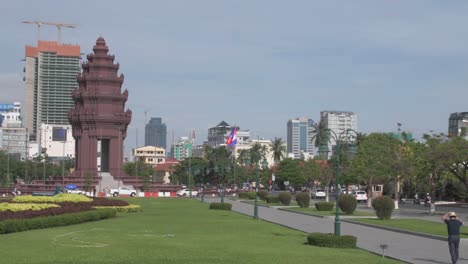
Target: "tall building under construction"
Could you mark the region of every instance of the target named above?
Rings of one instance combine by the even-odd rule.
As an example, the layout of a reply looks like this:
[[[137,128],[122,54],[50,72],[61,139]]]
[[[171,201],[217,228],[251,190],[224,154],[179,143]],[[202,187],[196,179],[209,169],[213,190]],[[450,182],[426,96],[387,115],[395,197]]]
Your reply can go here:
[[[72,91],[78,88],[77,75],[80,71],[80,46],[74,45],[60,44],[54,41],[43,41],[39,40],[37,46],[26,46],[25,51],[25,66],[24,70],[25,92],[23,123],[24,127],[28,128],[32,141],[40,141],[41,124],[62,125],[69,125],[68,112],[74,105],[72,98]]]

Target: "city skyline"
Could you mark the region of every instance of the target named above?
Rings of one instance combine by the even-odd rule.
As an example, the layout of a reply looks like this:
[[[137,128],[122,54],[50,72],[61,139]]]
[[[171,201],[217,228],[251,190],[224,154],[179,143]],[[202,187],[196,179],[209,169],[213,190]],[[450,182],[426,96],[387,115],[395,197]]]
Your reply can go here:
[[[144,145],[145,112],[149,117],[162,117],[167,125],[168,145],[173,137],[188,136],[195,130],[197,145],[206,140],[208,129],[222,121],[251,131],[252,137],[256,135],[269,139],[280,137],[286,140],[286,123],[290,118],[307,117],[318,123],[321,111],[336,110],[351,111],[359,115],[359,132],[390,132],[398,130],[397,123],[403,123],[402,130],[413,132],[416,138],[431,131],[447,133],[450,113],[467,111],[468,83],[468,29],[462,26],[467,22],[468,3],[461,1],[442,2],[434,1],[393,1],[389,3],[375,3],[371,1],[354,1],[350,3],[339,1],[316,2],[312,1],[297,1],[294,5],[285,2],[261,1],[250,3],[231,3],[215,1],[142,2],[137,6],[133,3],[113,3],[110,10],[107,2],[82,1],[78,2],[47,1],[48,4],[24,1],[3,4],[4,13],[0,18],[4,40],[1,53],[0,71],[1,103],[24,102],[23,66],[24,46],[37,44],[37,27],[20,23],[25,20],[41,20],[77,24],[75,29],[62,28],[62,43],[80,45],[84,54],[91,53],[95,40],[102,34],[121,67],[119,71],[126,76],[122,89],[129,89],[128,107],[134,112],[125,144],[126,153],[136,145],[136,139],[140,138],[138,146]],[[41,40],[57,40],[57,31],[55,27],[41,26]]]

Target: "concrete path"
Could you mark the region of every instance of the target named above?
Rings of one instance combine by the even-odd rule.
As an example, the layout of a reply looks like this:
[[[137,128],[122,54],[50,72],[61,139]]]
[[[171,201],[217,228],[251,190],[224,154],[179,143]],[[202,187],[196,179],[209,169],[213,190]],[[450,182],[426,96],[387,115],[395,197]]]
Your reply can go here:
[[[341,225],[341,235],[352,235],[358,237],[358,247],[374,252],[378,254],[382,254],[381,245],[389,245],[385,251],[385,255],[410,263],[425,263],[450,264],[451,262],[447,242],[435,239],[426,238],[417,236],[389,231],[371,227],[342,222]],[[271,222],[309,233],[315,232],[330,233],[334,232],[334,218],[322,218],[284,211],[273,208],[259,206],[259,218]],[[253,205],[232,200],[225,199],[225,202],[233,203],[233,210],[253,217]],[[458,263],[464,263],[468,264],[468,240],[461,240],[460,249],[460,258]],[[206,202],[220,201],[216,198],[206,199]]]

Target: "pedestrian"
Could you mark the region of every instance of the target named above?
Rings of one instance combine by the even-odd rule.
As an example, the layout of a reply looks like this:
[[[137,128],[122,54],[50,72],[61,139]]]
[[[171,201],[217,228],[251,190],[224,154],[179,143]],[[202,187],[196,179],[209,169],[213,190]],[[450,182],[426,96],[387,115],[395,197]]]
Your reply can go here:
[[[455,212],[448,212],[448,213],[444,215],[441,219],[446,223],[448,232],[448,241],[449,249],[452,261],[452,263],[457,263],[459,256],[460,233],[460,228],[463,224],[463,222],[459,220]]]
[[[96,197],[96,188],[94,188],[93,191],[93,197]]]

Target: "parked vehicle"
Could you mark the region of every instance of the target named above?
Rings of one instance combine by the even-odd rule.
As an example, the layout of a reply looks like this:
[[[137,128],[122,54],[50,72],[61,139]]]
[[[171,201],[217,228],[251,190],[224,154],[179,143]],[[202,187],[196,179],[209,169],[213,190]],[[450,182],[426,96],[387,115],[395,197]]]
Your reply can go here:
[[[66,193],[75,194],[86,194],[86,192],[78,189],[66,189]]]
[[[110,194],[111,194],[115,197],[122,195],[128,195],[132,197],[135,197],[136,195],[136,191],[133,189],[132,189],[125,187],[121,187],[117,189],[110,189]]]
[[[324,190],[318,189],[317,189],[314,194],[314,198],[317,199],[324,199],[326,198],[326,194]]]
[[[361,202],[367,202],[368,199],[367,194],[365,191],[357,191],[353,193],[355,196],[358,203]]]
[[[179,196],[183,197],[193,195],[191,196],[196,196],[198,195],[198,191],[192,189],[186,188],[184,189],[182,189],[176,192],[176,195]]]

